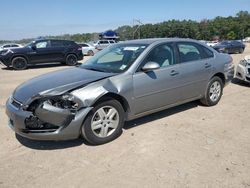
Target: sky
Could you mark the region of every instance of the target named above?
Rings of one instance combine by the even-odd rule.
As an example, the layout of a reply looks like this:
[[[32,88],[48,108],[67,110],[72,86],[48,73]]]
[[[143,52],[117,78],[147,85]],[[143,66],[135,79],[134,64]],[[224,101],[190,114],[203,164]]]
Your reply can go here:
[[[0,40],[14,40],[26,38],[33,38],[41,36],[69,34],[95,32],[102,32],[109,29],[115,29],[120,26],[127,25],[133,25],[133,19],[138,19],[143,23],[156,23],[169,20],[170,19],[177,19],[181,20],[186,19],[198,20],[207,19],[211,19],[217,16],[233,16],[241,10],[250,11],[250,0],[165,0],[110,0],[106,1],[96,0],[15,0],[0,0]]]

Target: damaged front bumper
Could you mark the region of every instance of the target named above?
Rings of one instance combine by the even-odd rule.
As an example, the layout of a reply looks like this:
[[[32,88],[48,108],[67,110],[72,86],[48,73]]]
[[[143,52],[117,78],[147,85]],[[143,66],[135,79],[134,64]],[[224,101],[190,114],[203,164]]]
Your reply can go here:
[[[236,69],[236,72],[235,77],[243,81],[250,83],[250,64],[248,64],[245,66],[244,66],[240,64],[239,63]]]
[[[81,127],[84,120],[87,115],[92,108],[93,107],[88,107],[78,110],[74,113],[70,113],[68,110],[59,108],[53,106],[48,103],[43,103],[43,105],[36,108],[35,113],[23,109],[22,104],[17,101],[11,97],[6,101],[6,113],[9,118],[9,126],[18,134],[24,137],[32,139],[41,140],[64,140],[75,139],[79,137],[81,131]]]

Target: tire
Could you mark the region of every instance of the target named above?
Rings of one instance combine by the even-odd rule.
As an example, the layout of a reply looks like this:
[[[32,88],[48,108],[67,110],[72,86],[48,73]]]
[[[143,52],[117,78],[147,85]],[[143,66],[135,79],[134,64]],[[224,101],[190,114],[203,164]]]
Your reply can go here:
[[[89,55],[87,56],[93,56],[94,54],[95,53],[91,50],[89,50],[87,54]]]
[[[220,77],[215,76],[209,81],[204,98],[200,100],[201,103],[207,106],[213,106],[217,104],[220,100],[223,93],[223,88],[224,86],[222,81]]]
[[[83,124],[81,132],[83,137],[91,144],[93,145],[97,145],[104,144],[111,141],[115,139],[119,136],[121,135],[123,126],[124,124],[124,112],[123,108],[120,103],[116,100],[111,99],[111,100],[104,101],[96,105],[91,111],[88,115],[84,123]]]
[[[23,70],[27,68],[27,60],[25,58],[21,57],[15,57],[14,59],[13,57],[12,63],[12,67],[16,70]]]
[[[67,55],[66,60],[66,64],[70,66],[74,66],[77,65],[78,61],[76,60],[78,60],[76,55],[72,54],[68,54],[70,55]]]
[[[241,54],[244,52],[244,48],[240,48],[239,51],[240,55]]]

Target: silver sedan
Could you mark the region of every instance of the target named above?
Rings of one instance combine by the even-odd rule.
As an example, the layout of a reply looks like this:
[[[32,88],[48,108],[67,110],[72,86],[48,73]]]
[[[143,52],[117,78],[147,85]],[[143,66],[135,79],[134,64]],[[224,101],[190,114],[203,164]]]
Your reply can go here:
[[[123,42],[113,45],[100,52],[79,67],[71,68],[43,75],[32,79],[17,87],[8,100],[6,106],[6,111],[9,118],[9,126],[18,134],[32,139],[53,140],[60,140],[73,139],[83,136],[86,140],[92,144],[103,144],[115,139],[122,133],[124,122],[191,101],[196,100],[200,100],[204,105],[211,106],[216,105],[219,101],[222,95],[224,86],[231,81],[234,75],[234,67],[232,63],[232,59],[229,55],[219,53],[207,46],[195,40],[187,39],[146,39]]]

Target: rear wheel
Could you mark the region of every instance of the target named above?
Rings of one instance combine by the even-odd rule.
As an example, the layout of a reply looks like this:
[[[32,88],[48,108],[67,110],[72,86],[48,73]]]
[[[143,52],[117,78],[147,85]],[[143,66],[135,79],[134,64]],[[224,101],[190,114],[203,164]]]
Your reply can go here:
[[[115,100],[112,99],[107,101],[102,102],[95,106],[92,110],[88,115],[82,127],[82,136],[90,143],[96,145],[103,144],[111,141],[118,137],[122,132],[122,128],[124,123],[124,112],[123,108],[119,102]]]
[[[25,58],[21,57],[15,57],[12,61],[12,67],[16,70],[23,70],[27,68],[27,60]]]
[[[76,55],[72,54],[68,54],[70,55],[67,55],[66,60],[66,64],[70,66],[78,65],[76,64],[78,63]]]
[[[244,49],[242,48],[241,49],[240,47],[239,52],[241,55],[244,51]]]
[[[223,93],[223,83],[220,77],[214,76],[209,82],[205,95],[203,99],[201,99],[201,103],[207,106],[213,106],[217,104],[220,100]]]

